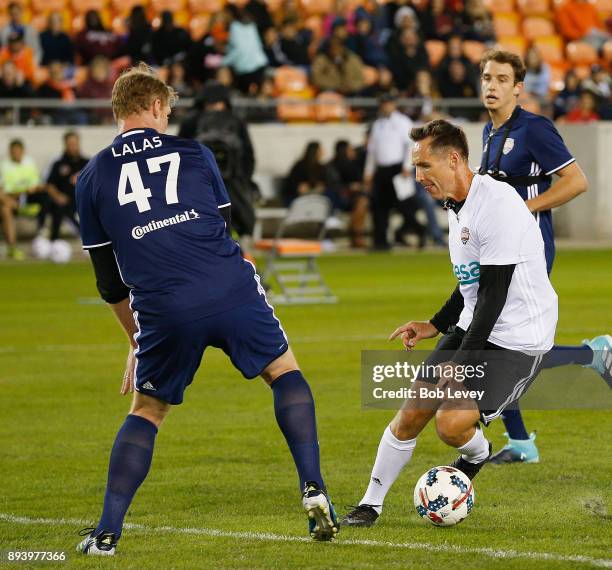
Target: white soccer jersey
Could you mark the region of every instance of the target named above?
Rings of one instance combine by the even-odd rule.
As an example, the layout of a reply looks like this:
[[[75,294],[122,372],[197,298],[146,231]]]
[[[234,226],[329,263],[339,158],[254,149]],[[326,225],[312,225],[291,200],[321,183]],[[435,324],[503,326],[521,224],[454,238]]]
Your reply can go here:
[[[503,309],[489,337],[489,342],[505,348],[523,351],[548,350],[553,346],[558,313],[557,296],[548,278],[544,253],[544,244],[538,224],[517,192],[507,183],[497,181],[489,176],[475,175],[465,202],[458,214],[449,209],[449,249],[454,272],[458,280],[464,301],[464,307],[457,325],[465,331],[471,324],[479,286],[480,265],[516,265]]]

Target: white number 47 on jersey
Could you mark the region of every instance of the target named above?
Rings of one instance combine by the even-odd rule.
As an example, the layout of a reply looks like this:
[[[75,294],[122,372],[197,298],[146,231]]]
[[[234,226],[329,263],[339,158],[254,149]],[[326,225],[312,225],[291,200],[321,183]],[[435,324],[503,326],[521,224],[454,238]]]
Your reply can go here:
[[[145,187],[140,173],[137,161],[134,161],[123,164],[121,169],[118,187],[118,200],[121,206],[135,202],[140,213],[150,210],[151,208],[149,200],[152,196],[150,189]],[[180,156],[178,152],[175,152],[161,156],[149,158],[146,162],[150,174],[161,172],[161,165],[165,163],[169,163],[165,189],[166,200],[167,204],[171,204],[178,203],[177,185],[180,160]],[[132,192],[128,192],[128,186],[131,187]]]

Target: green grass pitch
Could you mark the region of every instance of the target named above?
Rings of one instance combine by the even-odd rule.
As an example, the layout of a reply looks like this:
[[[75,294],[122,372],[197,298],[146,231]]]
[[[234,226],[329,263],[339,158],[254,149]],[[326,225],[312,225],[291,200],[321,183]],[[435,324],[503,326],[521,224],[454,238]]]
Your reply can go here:
[[[383,516],[373,529],[344,529],[332,545],[306,542],[306,520],[301,508],[293,464],[274,419],[270,391],[262,381],[245,382],[222,352],[210,348],[183,404],[171,412],[158,437],[152,471],[133,502],[116,558],[109,560],[80,558],[73,552],[78,530],[100,516],[110,446],[130,403],[119,392],[127,343],[107,307],[93,302],[96,296],[92,272],[87,261],[61,266],[33,263],[0,265],[0,549],[68,551],[69,563],[45,567],[122,568],[271,568],[339,567],[366,568],[530,568],[611,567],[610,548],[610,413],[606,410],[526,411],[527,428],[538,430],[541,464],[485,468],[476,480],[476,506],[469,518],[458,527],[443,529],[428,526],[413,513],[412,492],[415,481],[428,467],[453,461],[455,453],[439,441],[430,425],[419,439],[413,459],[389,494]],[[362,410],[360,399],[360,350],[390,348],[385,336],[405,320],[429,318],[455,286],[446,252],[403,255],[331,256],[322,260],[323,273],[341,302],[330,306],[277,307],[277,311],[316,399],[324,475],[339,513],[361,498],[381,434],[393,412]],[[561,300],[557,341],[570,344],[611,329],[612,251],[560,251],[552,278]],[[486,431],[498,449],[503,443],[501,421]]]

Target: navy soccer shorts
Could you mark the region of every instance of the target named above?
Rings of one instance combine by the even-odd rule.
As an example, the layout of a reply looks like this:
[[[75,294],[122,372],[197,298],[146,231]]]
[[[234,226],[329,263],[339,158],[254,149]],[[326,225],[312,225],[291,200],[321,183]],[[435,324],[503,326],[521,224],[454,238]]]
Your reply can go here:
[[[172,404],[182,404],[185,389],[192,381],[202,359],[205,349],[210,346],[222,349],[230,358],[234,366],[249,380],[261,374],[269,364],[288,350],[288,341],[279,321],[275,316],[272,308],[262,294],[256,301],[250,302],[230,310],[190,322],[170,327],[143,326],[137,338],[138,348],[136,353],[137,361],[135,379],[135,388],[139,392]]]
[[[480,419],[483,424],[487,425],[496,418],[500,416],[505,409],[517,409],[517,401],[524,394],[540,372],[544,353],[534,354],[533,355],[514,350],[506,349],[487,342],[484,349],[468,364],[475,365],[484,362],[484,375],[480,377],[466,378],[463,383],[466,390],[481,391],[483,397],[476,402],[480,412]],[[461,329],[455,328],[453,332],[442,337],[425,363],[429,365],[435,365],[452,360],[452,356],[459,348],[465,334]],[[435,377],[418,378],[425,382],[435,384],[439,381]]]

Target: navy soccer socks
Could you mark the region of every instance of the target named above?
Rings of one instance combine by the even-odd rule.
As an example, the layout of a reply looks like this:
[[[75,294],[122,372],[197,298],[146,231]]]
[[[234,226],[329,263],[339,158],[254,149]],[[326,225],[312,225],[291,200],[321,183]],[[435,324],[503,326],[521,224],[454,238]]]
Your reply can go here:
[[[519,409],[505,409],[502,414],[502,418],[508,437],[514,440],[528,440],[529,437]]]
[[[94,535],[103,530],[113,533],[119,538],[126,512],[137,490],[147,476],[151,464],[155,439],[158,429],[153,423],[142,417],[135,415],[128,415],[117,435],[111,452],[107,485],[102,516],[96,529]]]
[[[271,386],[273,392],[275,416],[291,452],[297,469],[300,481],[300,489],[302,490],[306,482],[316,482],[321,489],[325,489],[320,470],[319,446],[317,436],[314,400],[308,384],[299,370],[295,370],[282,375],[273,382]]]
[[[544,355],[542,362],[542,368],[546,369],[573,364],[581,365],[585,366],[590,365],[593,360],[593,351],[586,343],[578,346],[574,346],[554,345],[550,351]]]

